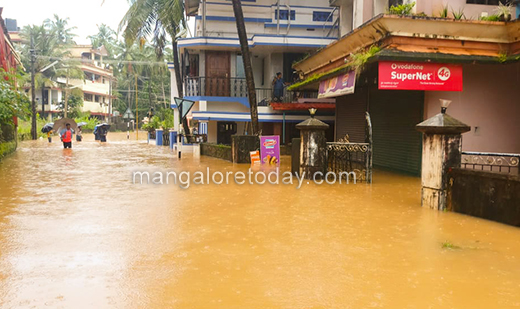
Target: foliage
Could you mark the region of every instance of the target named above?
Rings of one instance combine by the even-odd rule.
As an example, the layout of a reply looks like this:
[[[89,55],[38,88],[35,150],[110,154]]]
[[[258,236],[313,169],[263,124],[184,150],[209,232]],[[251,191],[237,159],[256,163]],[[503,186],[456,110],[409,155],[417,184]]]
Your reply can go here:
[[[87,124],[83,126],[82,125],[82,130],[85,131],[93,131],[95,126],[100,123],[98,119],[94,117],[90,117],[89,115],[83,115],[83,116],[76,118],[75,119],[76,123],[82,122],[86,122]]]
[[[454,19],[457,20],[463,20],[461,19],[465,18],[464,12],[464,8],[459,8],[458,11],[454,11],[452,7],[452,14]]]
[[[160,128],[161,126],[161,119],[157,116],[153,116],[149,121],[148,123],[143,124],[142,129],[150,132],[155,131],[155,130]]]
[[[179,0],[134,0],[121,21],[119,27],[119,31],[123,33],[123,36],[127,45],[131,46],[137,41],[141,47],[145,44],[146,38],[151,37],[154,48],[158,59],[163,58],[163,52],[167,43],[167,34],[173,42],[178,38],[185,35],[186,23],[184,16],[184,12],[183,1]]]
[[[30,119],[26,120],[22,120],[18,122],[18,127],[17,132],[19,141],[20,140],[26,140],[31,139],[31,123]],[[41,128],[48,122],[37,115],[36,119],[37,121],[37,133],[38,137],[45,137],[46,135],[47,134],[41,132]]]
[[[4,158],[7,155],[15,151],[17,146],[17,142],[15,141],[11,141],[9,142],[0,142],[0,160]]]
[[[173,109],[169,108],[165,108],[160,110],[157,114],[158,117],[162,120],[161,125],[164,129],[170,129],[174,128],[174,114]]]
[[[506,18],[511,15],[512,9],[513,9],[513,5],[509,3],[508,4],[504,4],[501,2],[499,2],[499,4],[495,9],[496,15]]]
[[[26,118],[29,113],[29,100],[25,93],[16,89],[16,82],[20,79],[20,75],[9,73],[4,71],[0,71],[0,123],[12,123],[14,117]]]
[[[396,15],[411,15],[413,9],[416,3],[414,2],[409,3],[396,5],[392,5],[389,9],[389,14]]]
[[[66,44],[73,44],[73,38],[77,36],[71,32],[77,27],[68,27],[69,18],[62,19],[56,14],[54,14],[54,20],[46,19],[44,22],[44,26],[52,31],[59,44],[65,45]]]
[[[454,243],[448,242],[450,241],[446,241],[442,243],[442,248],[445,249],[461,249],[461,247],[453,244]]]
[[[491,15],[487,16],[484,16],[480,17],[480,20],[485,21],[500,21],[500,16],[498,15]]]
[[[71,92],[68,97],[67,104],[67,116],[72,118],[81,116],[82,111],[81,110],[81,109],[83,105],[83,93],[81,89],[76,88],[71,91]],[[65,107],[63,102],[62,103],[58,105],[57,109],[63,111]]]
[[[308,78],[304,80],[294,84],[290,85],[287,89],[291,91],[299,88],[303,86],[317,82],[323,79],[340,73],[345,71],[352,70],[356,70],[358,76],[362,71],[365,64],[381,50],[378,46],[373,45],[366,50],[353,54],[349,55],[349,61],[344,65],[338,67],[334,69],[323,73],[315,74]]]
[[[501,52],[498,56],[498,60],[500,63],[504,63],[509,60],[509,58],[507,54],[508,53]]]
[[[446,6],[445,4],[439,14],[439,17],[444,18],[448,18],[448,6],[446,3]]]

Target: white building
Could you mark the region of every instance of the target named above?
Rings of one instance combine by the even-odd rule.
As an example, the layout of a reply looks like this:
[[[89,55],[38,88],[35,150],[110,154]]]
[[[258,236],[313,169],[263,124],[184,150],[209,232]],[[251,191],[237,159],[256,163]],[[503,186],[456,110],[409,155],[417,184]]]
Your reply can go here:
[[[317,103],[316,93],[300,93],[297,99],[290,92],[284,95],[283,102],[299,102],[302,104],[292,104],[289,109],[283,104],[275,108],[271,105],[272,93],[272,80],[277,72],[282,72],[285,82],[293,82],[293,63],[303,58],[310,53],[335,41],[338,36],[338,9],[329,6],[329,0],[302,0],[298,1],[280,0],[258,0],[256,1],[242,1],[242,5],[250,49],[257,96],[259,117],[264,135],[273,134],[279,135],[287,141],[298,133],[294,128],[295,124],[307,118],[309,105],[303,103]],[[246,125],[250,120],[245,75],[232,5],[230,1],[222,0],[206,1],[186,0],[185,5],[188,16],[194,17],[196,22],[193,37],[180,40],[178,45],[181,53],[184,90],[184,97],[197,102],[188,118],[199,123],[199,133],[208,133],[208,142],[230,144],[232,134],[243,134],[248,131]],[[319,110],[318,118],[333,124],[333,107],[331,113],[324,109]],[[174,79],[173,64],[169,64],[172,77]],[[172,96],[174,96],[176,84],[172,82]]]
[[[70,78],[68,81],[69,89],[80,88],[83,93],[83,112],[90,112],[91,115],[101,119],[106,119],[111,114],[112,100],[111,90],[113,78],[113,73],[111,68],[107,64],[103,63],[103,57],[108,55],[105,48],[93,49],[91,45],[74,45],[70,50],[72,58],[76,59],[80,61],[80,68],[84,74],[84,79],[74,79]],[[63,112],[58,107],[64,103],[67,78],[61,77],[54,81],[52,87],[46,87],[43,89],[36,89],[37,111],[42,114],[42,102],[45,107],[43,112],[50,119],[54,118],[52,115]]]

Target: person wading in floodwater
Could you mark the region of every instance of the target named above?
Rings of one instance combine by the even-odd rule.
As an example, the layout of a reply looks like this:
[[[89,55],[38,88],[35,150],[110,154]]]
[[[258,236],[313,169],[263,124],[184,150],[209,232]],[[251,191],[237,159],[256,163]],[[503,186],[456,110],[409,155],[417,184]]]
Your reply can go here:
[[[63,143],[64,148],[72,148],[72,137],[73,133],[72,131],[69,123],[66,124],[66,129],[62,129],[60,132],[60,136],[61,140]]]
[[[282,100],[284,90],[284,86],[288,84],[283,80],[281,72],[278,72],[272,82],[273,90],[273,101],[276,102],[281,102]]]

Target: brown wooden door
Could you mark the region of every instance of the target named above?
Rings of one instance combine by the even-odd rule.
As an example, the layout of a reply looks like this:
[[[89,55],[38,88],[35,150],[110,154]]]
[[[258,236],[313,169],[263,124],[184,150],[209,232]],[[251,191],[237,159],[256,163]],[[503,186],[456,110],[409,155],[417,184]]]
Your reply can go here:
[[[205,84],[206,96],[230,96],[230,52],[208,51],[206,53],[206,68],[205,66],[206,74],[206,79]]]

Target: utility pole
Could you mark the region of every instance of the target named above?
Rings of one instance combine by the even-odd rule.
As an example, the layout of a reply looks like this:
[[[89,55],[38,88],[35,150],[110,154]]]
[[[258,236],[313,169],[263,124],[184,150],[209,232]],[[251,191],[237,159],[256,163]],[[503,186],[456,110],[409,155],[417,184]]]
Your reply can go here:
[[[35,90],[35,55],[34,42],[32,32],[30,41],[31,47],[30,51],[31,61],[31,97],[32,101],[31,108],[32,113],[31,122],[31,136],[33,140],[37,139],[36,113]]]
[[[67,66],[66,81],[66,89],[65,94],[64,111],[64,118],[67,118],[68,112],[68,106],[69,88],[69,69]]]
[[[138,125],[139,121],[138,106],[138,100],[137,77],[137,72],[135,75],[135,84],[136,102],[136,140],[138,140],[138,132],[139,128]]]

